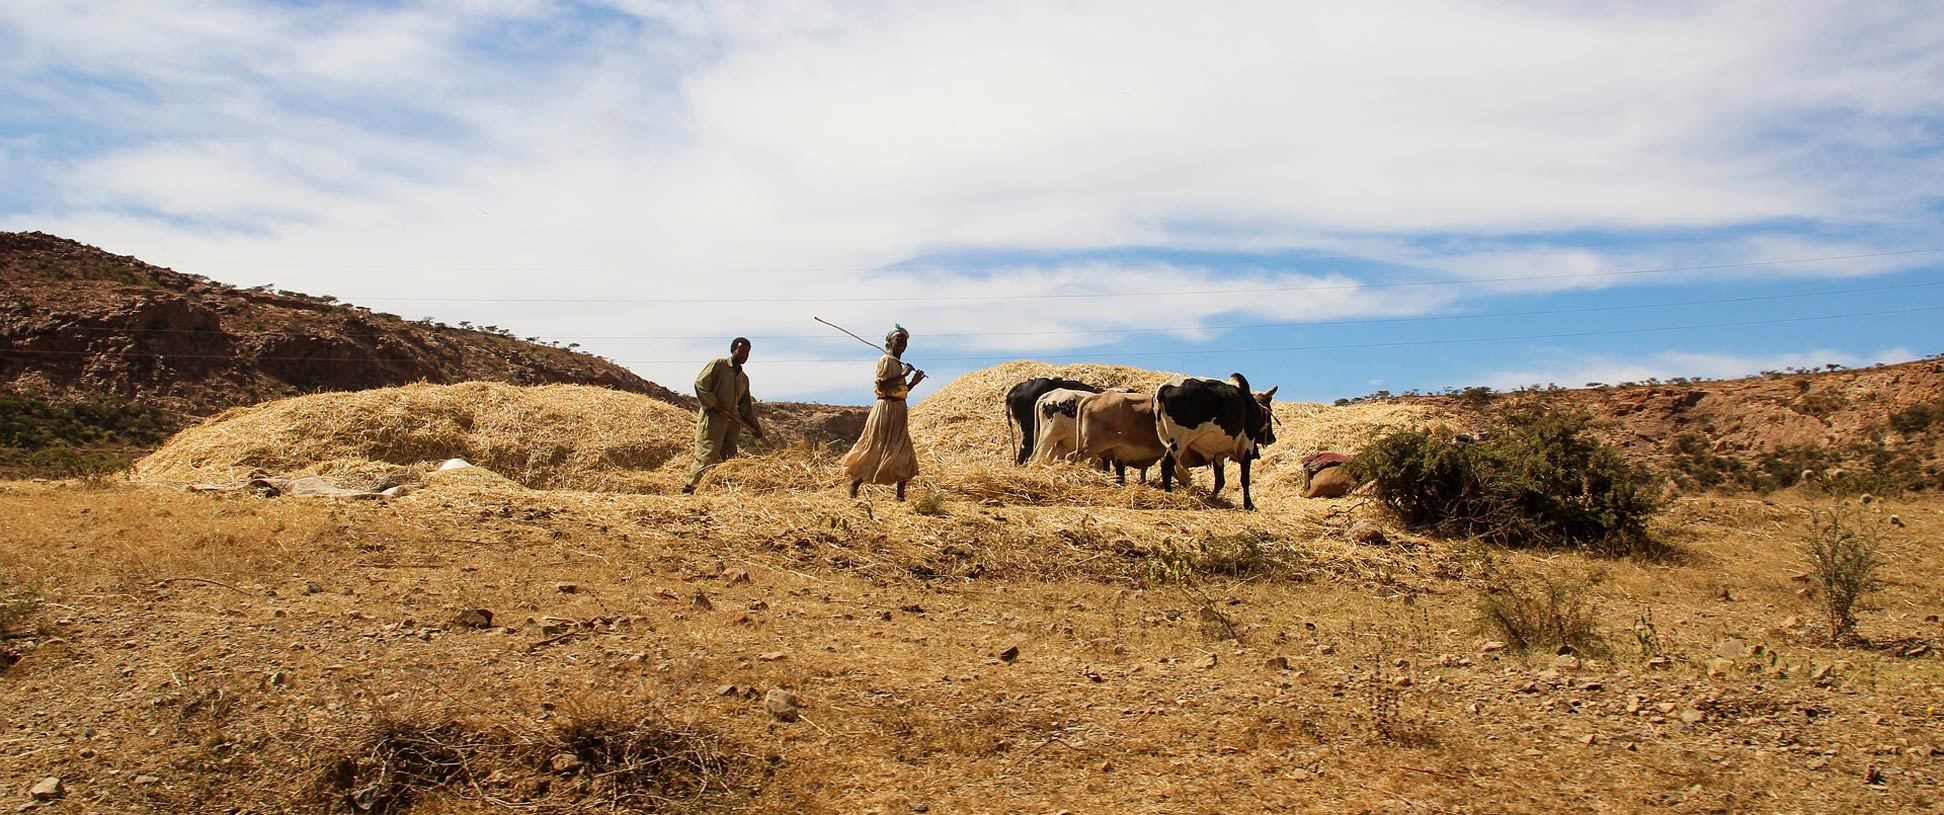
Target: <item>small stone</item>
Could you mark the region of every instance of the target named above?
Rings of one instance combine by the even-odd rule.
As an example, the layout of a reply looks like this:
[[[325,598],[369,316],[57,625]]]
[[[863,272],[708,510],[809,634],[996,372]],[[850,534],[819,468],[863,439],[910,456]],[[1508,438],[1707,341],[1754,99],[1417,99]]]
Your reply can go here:
[[[161,779],[156,776],[143,774],[135,776],[132,780],[132,783],[143,786],[152,785],[160,783]]]
[[[1825,757],[1817,757],[1809,761],[1806,766],[1808,770],[1822,770],[1828,767],[1830,761]]]
[[[773,688],[764,696],[764,705],[777,719],[787,722],[795,722],[800,718],[801,703],[797,695],[790,691],[780,688]]]
[[[1581,659],[1576,656],[1569,654],[1564,654],[1556,657],[1553,664],[1558,668],[1565,670],[1578,670],[1582,665]]]
[[[737,685],[731,684],[721,685],[717,690],[717,695],[727,697],[740,695],[740,689]]]
[[[29,794],[35,801],[49,801],[63,797],[67,791],[60,778],[50,776],[44,778],[30,788]]]
[[[1706,716],[1704,712],[1694,708],[1687,708],[1680,711],[1679,716],[1682,722],[1689,724],[1696,724],[1705,720]]]
[[[1902,656],[1906,658],[1914,658],[1921,657],[1929,653],[1931,649],[1930,645],[1926,643],[1921,643],[1903,651]]]
[[[705,592],[698,589],[695,593],[692,599],[693,606],[703,610],[713,610],[714,607],[712,602]]]
[[[1749,649],[1746,643],[1738,638],[1728,638],[1717,644],[1713,650],[1717,656],[1727,659],[1738,659],[1746,657],[1749,653]]]
[[[559,582],[555,584],[556,592],[562,594],[575,594],[580,592],[580,588],[577,584],[570,582]]]
[[[291,679],[288,673],[284,671],[274,671],[268,678],[269,684],[274,687],[287,687],[291,685]]]
[[[747,570],[739,569],[730,569],[724,571],[721,576],[728,582],[732,584],[746,584],[751,582],[751,575]]]
[[[1832,670],[1831,666],[1826,665],[1816,667],[1811,673],[1809,677],[1813,680],[1820,681],[1829,677]]]
[[[1707,672],[1709,676],[1717,678],[1725,676],[1735,667],[1735,661],[1723,658],[1716,658],[1710,662],[1709,668]]]
[[[1380,546],[1385,545],[1388,541],[1386,534],[1380,525],[1367,520],[1361,520],[1354,523],[1350,528],[1347,535],[1348,539],[1352,542],[1365,545]]]
[[[1781,622],[1782,629],[1792,630],[1799,629],[1803,626],[1803,622],[1800,616],[1796,615],[1791,615]]]
[[[556,774],[571,774],[578,771],[582,766],[582,760],[572,752],[561,752],[552,756],[549,762],[550,770]]]
[[[1506,643],[1494,640],[1486,642],[1481,646],[1481,653],[1492,653],[1504,651],[1507,647]]]
[[[1017,646],[1012,646],[997,654],[998,658],[1003,662],[1011,663],[1018,658],[1020,651]]]
[[[1589,745],[1595,745],[1598,741],[1597,734],[1588,734],[1580,738],[1580,741],[1584,744]]]
[[[313,595],[323,593],[324,589],[322,585],[315,581],[306,581],[303,592],[307,595]]]
[[[1394,687],[1403,688],[1409,687],[1413,685],[1413,679],[1409,676],[1397,676],[1390,682]]]
[[[1671,660],[1664,656],[1656,656],[1647,660],[1645,664],[1651,669],[1664,669],[1671,665]]]
[[[1267,659],[1266,663],[1266,667],[1272,670],[1289,670],[1291,666],[1287,656],[1274,656]]]
[[[759,654],[757,658],[761,661],[771,662],[785,659],[788,657],[788,653],[784,651],[772,651]]]
[[[1306,769],[1302,768],[1295,768],[1287,772],[1286,775],[1289,779],[1296,781],[1308,781],[1313,777],[1313,773]]]
[[[471,609],[458,613],[454,625],[461,628],[480,629],[485,629],[493,627],[493,613],[486,609]]]

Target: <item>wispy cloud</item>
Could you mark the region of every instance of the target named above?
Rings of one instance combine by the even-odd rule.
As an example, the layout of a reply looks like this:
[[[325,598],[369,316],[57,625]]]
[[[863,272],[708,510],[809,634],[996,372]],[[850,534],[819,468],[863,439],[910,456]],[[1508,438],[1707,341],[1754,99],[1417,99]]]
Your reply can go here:
[[[74,4],[28,0],[0,8],[0,166],[35,166],[33,187],[0,184],[0,227],[49,230],[222,279],[365,297],[473,296],[502,303],[370,302],[376,307],[505,324],[538,334],[802,334],[805,306],[522,306],[521,298],[1000,296],[1078,291],[1168,291],[1332,281],[1576,274],[1850,254],[1916,245],[1936,234],[1944,80],[1944,21],[1923,4],[1749,4],[1545,8],[1485,2],[1190,6],[1106,4],[549,3],[533,0],[296,6],[226,0]],[[855,323],[919,322],[934,332],[1082,331],[1180,325],[1179,342],[1207,342],[1220,321],[1427,313],[1492,296],[1759,276],[1726,269],[1656,277],[1554,277],[1447,289],[1354,288],[1227,298],[859,303],[819,307]],[[1056,352],[1126,341],[1104,333],[992,336],[951,341],[969,351]],[[1926,261],[1887,258],[1769,268],[1760,277],[1877,275]],[[680,359],[716,354],[714,341],[587,345],[617,358]],[[1197,251],[1197,262],[1133,263],[1111,256],[1127,246]],[[973,268],[940,261],[968,250],[1058,258]],[[681,382],[689,364],[642,363],[644,375]],[[1264,263],[1261,255],[1300,251],[1304,261]],[[799,358],[824,347],[787,344]]]

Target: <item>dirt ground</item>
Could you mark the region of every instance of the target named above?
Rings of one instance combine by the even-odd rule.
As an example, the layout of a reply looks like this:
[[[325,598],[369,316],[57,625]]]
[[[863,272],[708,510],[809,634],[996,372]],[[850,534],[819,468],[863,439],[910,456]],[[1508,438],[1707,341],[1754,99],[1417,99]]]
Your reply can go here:
[[[719,811],[765,813],[1695,812],[1712,813],[1935,811],[1944,804],[1944,626],[1944,503],[1932,498],[1875,505],[1899,520],[1885,548],[1887,585],[1861,623],[1871,647],[1823,646],[1798,544],[1816,496],[1683,497],[1655,525],[1672,554],[1649,560],[1496,552],[1392,533],[1379,545],[1346,540],[1354,499],[1268,502],[1263,511],[999,506],[949,497],[935,506],[844,500],[837,486],[799,495],[694,497],[548,492],[451,478],[399,498],[363,501],[212,495],[124,482],[0,483],[0,590],[39,598],[3,643],[19,661],[0,672],[0,806],[54,812],[280,812]],[[1475,617],[1485,573],[1548,574],[1590,597],[1607,650],[1562,657],[1497,649]],[[652,729],[664,747],[614,759]],[[59,796],[36,804],[29,787],[58,776]]]

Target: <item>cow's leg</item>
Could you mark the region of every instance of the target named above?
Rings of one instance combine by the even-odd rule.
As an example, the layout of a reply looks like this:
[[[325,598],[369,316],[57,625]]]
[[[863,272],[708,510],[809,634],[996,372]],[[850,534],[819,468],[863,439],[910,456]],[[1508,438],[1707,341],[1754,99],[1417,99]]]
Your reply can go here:
[[[1016,466],[1023,466],[1033,454],[1037,426],[1032,422],[1032,410],[1028,409],[1023,416],[1019,410],[1013,410],[1013,418],[1021,429],[1021,447],[1016,459]]]
[[[1164,454],[1161,464],[1161,484],[1164,492],[1172,492],[1172,480],[1171,476],[1176,460],[1172,450]]]
[[[1251,459],[1246,456],[1240,460],[1241,484],[1244,500],[1244,510],[1252,510],[1256,508],[1252,501],[1250,490]]]
[[[1116,474],[1117,484],[1125,487],[1125,474],[1126,466],[1124,462],[1116,460],[1112,463]],[[1104,463],[1106,458],[1102,458]]]
[[[896,485],[896,500],[902,503],[905,499],[906,481],[899,481]]]
[[[1213,490],[1210,496],[1219,496],[1225,485],[1225,461],[1220,458],[1216,458],[1211,461],[1214,472],[1214,479]]]

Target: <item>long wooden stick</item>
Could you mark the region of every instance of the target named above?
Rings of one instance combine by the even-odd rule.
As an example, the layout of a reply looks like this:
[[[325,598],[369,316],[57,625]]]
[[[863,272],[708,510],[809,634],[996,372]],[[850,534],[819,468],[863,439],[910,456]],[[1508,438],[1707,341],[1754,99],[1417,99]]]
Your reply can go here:
[[[886,350],[880,345],[871,343],[870,341],[836,324],[813,315],[813,319],[850,336],[875,350],[882,351]],[[920,370],[907,362],[903,362],[907,373]]]

